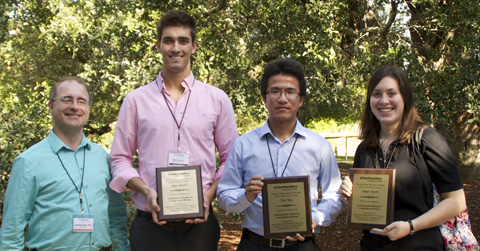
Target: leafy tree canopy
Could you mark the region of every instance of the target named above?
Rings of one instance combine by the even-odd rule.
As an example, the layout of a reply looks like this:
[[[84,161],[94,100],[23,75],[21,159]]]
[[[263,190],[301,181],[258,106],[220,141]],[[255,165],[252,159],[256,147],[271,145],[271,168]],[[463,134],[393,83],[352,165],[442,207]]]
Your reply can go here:
[[[183,9],[195,17],[199,27],[198,38],[199,48],[193,58],[192,68],[196,78],[225,90],[234,104],[239,130],[243,133],[262,124],[267,115],[260,96],[259,84],[264,64],[281,56],[298,60],[304,65],[308,81],[308,97],[298,117],[305,123],[320,119],[333,119],[345,123],[357,121],[362,111],[366,83],[373,70],[388,63],[405,68],[414,85],[418,108],[426,120],[448,136],[458,161],[467,173],[476,175],[480,166],[479,131],[480,7],[479,1],[395,0],[284,0],[280,1],[258,0],[247,1],[231,0],[187,0],[183,1],[119,0],[42,0],[6,0],[0,6],[0,161],[1,195],[5,185],[15,156],[43,138],[51,128],[47,104],[49,88],[62,76],[75,75],[85,78],[93,87],[94,102],[90,120],[85,130],[87,135],[97,137],[111,132],[123,99],[128,92],[153,80],[161,70],[161,57],[156,51],[156,23],[163,13],[171,9]]]

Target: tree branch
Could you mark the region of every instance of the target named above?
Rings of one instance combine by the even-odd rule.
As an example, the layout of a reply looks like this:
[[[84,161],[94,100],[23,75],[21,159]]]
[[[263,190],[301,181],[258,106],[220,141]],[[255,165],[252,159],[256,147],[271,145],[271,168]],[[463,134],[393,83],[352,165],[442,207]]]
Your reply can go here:
[[[382,27],[381,31],[381,35],[384,36],[388,35],[387,34],[394,22],[398,13],[398,4],[396,0],[392,0],[391,3],[391,11],[390,11],[388,20],[384,27]]]

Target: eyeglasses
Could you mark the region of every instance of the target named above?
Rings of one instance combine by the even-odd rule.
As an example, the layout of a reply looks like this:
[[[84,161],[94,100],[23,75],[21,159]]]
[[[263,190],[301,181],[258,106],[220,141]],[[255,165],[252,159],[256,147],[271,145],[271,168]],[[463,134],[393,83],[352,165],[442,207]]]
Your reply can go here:
[[[275,99],[280,98],[281,94],[284,93],[287,99],[292,100],[296,98],[298,94],[299,96],[301,93],[296,91],[295,89],[288,89],[284,91],[280,89],[271,89],[273,90],[266,91],[266,94]]]
[[[57,99],[53,99],[53,101],[59,101],[63,104],[67,105],[71,105],[73,104],[75,99],[73,97],[69,96],[64,96]],[[77,105],[82,106],[87,106],[89,103],[86,99],[82,98],[77,98],[76,101]]]

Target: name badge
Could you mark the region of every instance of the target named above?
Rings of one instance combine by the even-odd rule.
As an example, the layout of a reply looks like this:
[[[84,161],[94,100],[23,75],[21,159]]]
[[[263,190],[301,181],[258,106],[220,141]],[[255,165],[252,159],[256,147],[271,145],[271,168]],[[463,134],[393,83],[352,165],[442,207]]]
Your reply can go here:
[[[168,166],[188,166],[189,160],[189,154],[187,153],[169,153],[168,160]]]
[[[80,217],[82,216],[77,216],[73,218],[73,232],[93,232],[94,219],[90,216]]]

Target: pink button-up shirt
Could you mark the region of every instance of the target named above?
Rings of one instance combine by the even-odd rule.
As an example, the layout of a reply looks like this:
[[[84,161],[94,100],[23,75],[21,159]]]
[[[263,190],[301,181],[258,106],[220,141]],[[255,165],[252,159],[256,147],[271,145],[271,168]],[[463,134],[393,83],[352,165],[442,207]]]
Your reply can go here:
[[[168,107],[162,92],[164,93],[168,103],[179,124],[185,110],[185,114],[180,130],[180,151],[189,153],[189,165],[201,165],[202,175],[203,191],[209,188],[216,179],[221,177],[230,147],[238,135],[233,108],[230,99],[221,89],[197,81],[192,73],[181,83],[185,90],[178,100],[176,104],[165,88],[164,81],[160,73],[156,80],[129,93],[124,100],[119,113],[113,142],[109,159],[112,174],[111,189],[117,192],[122,192],[129,180],[135,177],[139,177],[152,188],[156,189],[156,167],[168,167],[168,153],[176,152],[178,140],[177,125]],[[135,192],[131,195],[138,209],[145,210],[149,208],[146,198],[140,193]],[[133,167],[133,155],[138,151],[139,169]],[[220,165],[216,172],[216,149],[219,151]]]

